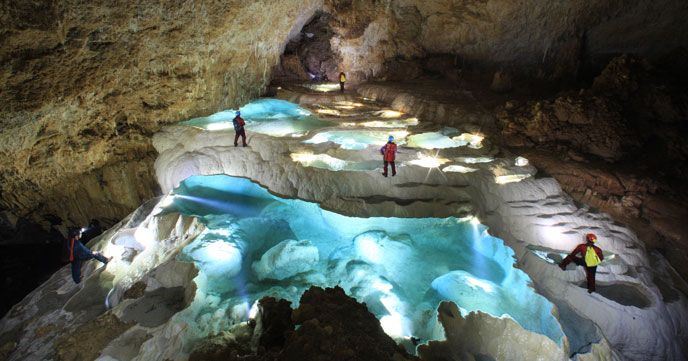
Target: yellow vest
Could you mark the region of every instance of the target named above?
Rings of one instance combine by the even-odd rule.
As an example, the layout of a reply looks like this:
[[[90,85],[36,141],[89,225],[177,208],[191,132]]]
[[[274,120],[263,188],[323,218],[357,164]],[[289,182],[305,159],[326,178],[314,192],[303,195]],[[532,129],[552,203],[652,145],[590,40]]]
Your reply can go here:
[[[587,267],[594,267],[600,264],[601,260],[592,246],[587,246],[585,257],[585,263]]]
[[[340,82],[346,82],[346,76],[343,74],[341,74],[340,77]]]

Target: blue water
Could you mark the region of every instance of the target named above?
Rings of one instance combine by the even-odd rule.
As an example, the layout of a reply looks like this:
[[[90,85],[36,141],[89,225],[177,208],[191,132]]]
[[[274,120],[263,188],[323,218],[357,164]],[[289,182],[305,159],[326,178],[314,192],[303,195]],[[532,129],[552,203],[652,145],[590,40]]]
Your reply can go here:
[[[334,123],[321,120],[306,109],[287,101],[276,99],[264,98],[250,102],[239,109],[242,117],[246,122],[246,127],[248,131],[279,137],[290,136],[301,136],[312,130],[329,126]],[[236,109],[229,109],[204,117],[195,118],[181,123],[183,125],[191,126],[209,130],[226,130],[233,131],[232,121],[235,116]]]
[[[465,312],[480,310],[497,317],[507,315],[527,329],[545,335],[560,345],[563,335],[560,325],[552,315],[552,304],[532,290],[528,275],[514,267],[513,251],[500,240],[487,234],[485,227],[453,218],[364,218],[350,217],[324,210],[314,203],[278,197],[247,179],[218,175],[214,176],[195,176],[187,179],[175,191],[175,200],[167,210],[200,217],[208,228],[182,251],[180,259],[195,262],[199,269],[197,297],[204,295],[191,317],[198,323],[208,322],[218,309],[239,318],[247,316],[249,304],[266,295],[284,298],[296,305],[301,295],[310,285],[327,286],[340,285],[348,293],[362,302],[380,319],[385,331],[393,336],[415,336],[425,340],[436,336],[433,330],[438,302],[451,299]]]
[[[361,130],[333,130],[319,133],[314,136],[310,139],[304,141],[304,143],[311,144],[318,144],[328,142],[332,142],[339,145],[341,149],[354,150],[364,150],[370,145],[380,147],[386,144],[390,135],[395,135],[395,143],[402,145],[406,144],[405,137],[398,135],[393,131]]]

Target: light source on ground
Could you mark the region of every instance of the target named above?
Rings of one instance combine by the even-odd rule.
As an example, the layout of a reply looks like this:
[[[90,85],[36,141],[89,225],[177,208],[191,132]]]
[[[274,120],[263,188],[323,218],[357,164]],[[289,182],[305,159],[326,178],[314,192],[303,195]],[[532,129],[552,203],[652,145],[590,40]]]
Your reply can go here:
[[[403,113],[398,111],[392,110],[382,110],[375,113],[384,118],[397,118],[402,116],[404,114]]]
[[[323,83],[319,84],[307,84],[306,87],[316,91],[323,92],[330,92],[335,91],[340,89],[340,85],[337,83]]]
[[[396,144],[401,145],[405,144],[405,138],[409,133],[403,130],[398,130],[389,132],[380,130],[359,130],[353,129],[351,130],[335,130],[322,132],[316,134],[310,139],[303,141],[303,143],[310,144],[318,144],[330,141],[339,145],[342,149],[355,150],[365,150],[369,145],[382,146],[387,142],[389,135],[394,135]]]
[[[459,162],[470,164],[487,163],[494,161],[494,159],[490,157],[460,157],[456,159]]]
[[[309,152],[303,152],[301,153],[293,153],[290,155],[293,161],[303,163],[309,163],[315,160],[317,158],[316,157],[313,153]]]
[[[104,255],[107,257],[113,257],[113,259],[120,259],[123,254],[125,250],[125,247],[118,245],[110,243],[109,242],[104,251]]]
[[[317,109],[316,112],[320,114],[330,115],[337,116],[341,114],[338,110],[325,108],[326,109]]]
[[[464,143],[466,143],[469,148],[478,149],[482,148],[482,141],[484,140],[484,136],[479,134],[464,133],[451,139]]]
[[[464,166],[460,165],[450,165],[445,167],[441,170],[444,172],[450,172],[467,173],[474,172],[478,170],[479,169]]]
[[[292,153],[291,157],[294,162],[298,162],[305,166],[313,166],[315,162],[320,162],[328,169],[337,171],[342,169],[346,166],[347,162],[343,160],[336,158],[330,156],[326,154],[314,154],[310,152],[302,152],[298,153]]]
[[[355,107],[362,107],[363,105],[362,103],[349,101],[337,101],[333,103],[339,106],[343,106],[352,107],[348,109],[351,109]]]
[[[417,118],[407,118],[409,119],[398,120],[382,121],[378,120],[374,121],[370,121],[361,123],[364,127],[373,128],[395,128],[413,126],[418,125],[418,121]]]
[[[140,244],[146,249],[153,245],[155,241],[155,235],[152,230],[148,228],[139,226],[134,233],[135,240]]]
[[[448,159],[439,157],[426,155],[418,152],[418,158],[414,160],[409,161],[409,164],[415,165],[427,168],[438,168],[449,161]]]
[[[509,175],[505,175],[495,176],[495,182],[499,184],[504,184],[518,182],[530,177],[530,175],[528,174],[507,174]]]
[[[206,127],[207,130],[211,131],[224,130],[233,128],[233,123],[227,122],[218,122],[216,123],[209,123]]]
[[[528,159],[520,156],[515,159],[515,165],[520,167],[525,166],[527,166],[529,163]]]

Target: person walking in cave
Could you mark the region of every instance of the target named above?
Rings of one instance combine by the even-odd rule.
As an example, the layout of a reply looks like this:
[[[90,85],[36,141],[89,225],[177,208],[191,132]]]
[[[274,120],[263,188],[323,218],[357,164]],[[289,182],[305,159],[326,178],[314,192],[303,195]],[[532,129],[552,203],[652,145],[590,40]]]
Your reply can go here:
[[[380,150],[383,157],[384,171],[382,174],[386,177],[388,176],[388,166],[391,164],[392,176],[396,176],[395,159],[397,150],[397,146],[394,142],[394,137],[390,135],[387,142]]]
[[[235,131],[235,133],[234,144],[236,148],[238,145],[238,140],[241,135],[242,141],[243,148],[247,146],[246,139],[245,128],[244,130],[245,122],[243,118],[241,118],[241,116],[240,111],[237,111],[235,116],[233,120],[233,124]]]
[[[587,281],[587,287],[588,293],[595,292],[595,280],[597,267],[602,261],[604,259],[602,250],[593,244],[598,240],[595,234],[590,233],[586,235],[586,243],[580,244],[558,265],[563,270],[565,270],[567,265],[572,262],[585,268]],[[582,256],[578,258],[577,253]]]
[[[82,280],[81,269],[82,262],[93,259],[96,259],[106,265],[113,257],[105,257],[101,254],[91,250],[82,244],[80,240],[82,233],[81,229],[70,231],[69,244],[69,260],[71,264],[71,269],[72,277],[75,283],[79,284]]]
[[[343,93],[344,91],[344,87],[346,80],[346,76],[344,72],[340,72],[339,76],[340,88],[340,92]]]

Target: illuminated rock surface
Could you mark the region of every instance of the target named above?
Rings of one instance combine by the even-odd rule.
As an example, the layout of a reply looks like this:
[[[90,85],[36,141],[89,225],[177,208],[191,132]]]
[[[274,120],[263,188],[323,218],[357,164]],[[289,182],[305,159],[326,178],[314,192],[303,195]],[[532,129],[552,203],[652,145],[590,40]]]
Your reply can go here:
[[[61,239],[67,227],[98,219],[111,230],[91,245],[116,259],[104,269],[88,263],[82,286],[72,285],[67,269],[61,269],[0,320],[0,359],[185,360],[208,333],[244,342],[248,334],[245,318],[256,312],[251,301],[265,293],[297,300],[307,285],[342,283],[351,295],[364,299],[383,329],[394,335],[409,329],[423,341],[434,339],[425,359],[579,359],[684,360],[686,356],[688,274],[685,123],[686,115],[686,42],[688,7],[680,0],[560,2],[490,0],[386,1],[285,0],[176,2],[152,1],[84,2],[16,1],[0,5],[0,102],[0,241],[17,243],[2,250],[4,295],[46,280],[35,264],[45,265],[45,241]],[[590,231],[598,234],[607,259],[599,268],[597,294],[586,294],[580,269],[559,270],[554,264]],[[187,185],[222,173],[243,179],[239,196],[219,190],[201,196],[215,211],[173,208],[199,200]],[[392,133],[400,145],[397,177],[381,178],[379,148]],[[291,356],[303,358],[310,340],[326,343],[329,329],[307,317]],[[247,118],[250,148],[233,148],[232,109],[241,108]],[[493,247],[487,262],[474,264],[460,256],[447,263],[444,256],[461,250],[486,251],[478,245]],[[392,355],[392,340],[363,338],[370,357],[378,343]],[[340,94],[335,80],[340,69],[348,73],[347,93]],[[421,228],[406,237],[376,224],[386,222],[398,228]],[[342,218],[356,229],[312,220]],[[426,242],[433,229],[439,230],[435,241],[460,240],[450,245]],[[398,261],[421,270],[415,282]],[[294,101],[298,106],[270,98],[249,102],[262,94]],[[438,300],[451,297],[457,305],[443,304],[436,315]],[[397,338],[412,352],[416,339]],[[342,355],[349,355],[354,342],[341,343]],[[267,85],[284,75],[295,83]],[[378,247],[397,257],[374,257]],[[317,237],[299,235],[310,226]],[[403,82],[363,84],[373,79]],[[481,230],[477,238],[460,227]],[[461,219],[454,228],[437,225]],[[347,267],[367,276],[357,280]],[[18,301],[3,299],[3,309]],[[245,242],[244,234],[261,241]],[[186,125],[165,126],[190,119]]]
[[[565,359],[574,354],[581,359],[681,359],[685,354],[679,341],[688,326],[688,308],[679,278],[674,278],[665,260],[646,253],[635,234],[613,223],[609,217],[575,205],[552,178],[533,178],[536,169],[521,159],[500,157],[487,138],[480,148],[461,146],[429,151],[400,146],[399,163],[403,165],[396,177],[384,178],[379,174],[379,141],[367,126],[351,129],[349,114],[359,111],[355,105],[341,116],[327,116],[328,127],[310,129],[308,137],[276,136],[253,133],[250,148],[234,148],[232,130],[205,130],[186,125],[170,126],[155,136],[153,143],[160,153],[154,168],[165,196],[146,205],[102,236],[93,248],[116,257],[104,270],[89,264],[83,286],[74,286],[66,267],[12,310],[0,323],[10,360],[52,358],[76,346],[71,342],[95,322],[110,324],[93,338],[92,349],[104,360],[186,360],[196,347],[222,334],[225,340],[247,340],[247,320],[256,313],[255,301],[264,296],[285,298],[296,308],[303,292],[312,285],[327,287],[338,285],[366,306],[387,334],[413,352],[415,342],[434,340],[419,355],[429,361],[443,355],[458,360],[470,357],[504,358],[512,349],[519,348],[518,358]],[[597,233],[607,259],[598,269],[599,293],[589,295],[581,285],[585,277],[580,269],[561,270],[554,264],[590,231]],[[360,149],[344,149],[336,142],[306,143],[302,140],[346,130],[355,135],[360,130],[371,140]],[[417,125],[373,130],[383,137],[397,130],[414,134],[441,133],[442,127],[422,122]],[[262,101],[277,106],[262,113],[284,117],[284,102]],[[383,113],[366,112],[364,121],[386,121]],[[325,94],[313,109],[337,105]],[[466,328],[483,330],[472,337],[461,336]],[[377,160],[378,167],[351,166]],[[302,120],[287,116],[287,126]],[[437,310],[441,300],[451,300],[457,307],[445,303]],[[469,125],[460,134],[476,129]]]

